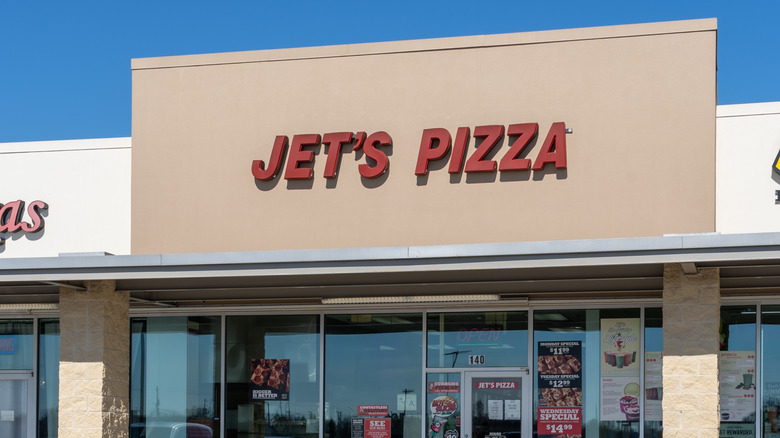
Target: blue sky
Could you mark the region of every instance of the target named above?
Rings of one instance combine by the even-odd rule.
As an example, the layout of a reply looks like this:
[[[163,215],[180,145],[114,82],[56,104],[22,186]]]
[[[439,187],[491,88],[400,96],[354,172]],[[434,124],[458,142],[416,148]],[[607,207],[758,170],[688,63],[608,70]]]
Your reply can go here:
[[[326,45],[528,31],[714,17],[718,18],[718,96],[720,104],[780,101],[780,56],[780,2],[737,0],[571,1],[421,1],[276,1],[128,0],[122,1],[52,0],[0,0],[0,142],[129,136],[131,127],[131,58]]]

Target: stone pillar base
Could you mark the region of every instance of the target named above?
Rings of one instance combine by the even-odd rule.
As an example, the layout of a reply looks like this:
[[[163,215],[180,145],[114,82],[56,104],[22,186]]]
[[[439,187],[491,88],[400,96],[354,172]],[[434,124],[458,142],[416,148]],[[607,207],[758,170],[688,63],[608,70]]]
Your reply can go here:
[[[719,272],[717,268],[699,270],[698,274],[686,275],[679,264],[669,264],[664,267],[663,320],[664,353],[663,362],[663,420],[664,438],[718,438],[720,418],[719,409],[719,382],[718,377],[720,301]]]
[[[60,288],[60,323],[59,416],[58,433],[60,438],[127,438],[129,434],[129,294],[116,292],[114,281],[87,281],[87,291],[64,288]]]

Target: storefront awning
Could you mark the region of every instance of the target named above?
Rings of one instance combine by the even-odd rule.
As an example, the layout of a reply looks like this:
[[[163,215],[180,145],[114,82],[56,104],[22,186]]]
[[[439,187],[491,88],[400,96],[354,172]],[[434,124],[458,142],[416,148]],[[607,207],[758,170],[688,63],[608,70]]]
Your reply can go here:
[[[52,258],[24,258],[3,260],[0,270],[0,297],[4,303],[45,303],[57,301],[59,286],[81,287],[84,280],[116,280],[118,290],[128,291],[136,305],[163,305],[168,306],[255,303],[319,303],[322,298],[339,297],[475,294],[498,294],[502,300],[544,299],[562,299],[574,297],[661,297],[664,263],[682,263],[689,270],[705,267],[721,267],[721,287],[724,295],[760,295],[780,291],[780,233],[726,235],[714,234],[681,235],[641,238],[408,247],[186,254],[168,254],[115,256],[75,255]]]

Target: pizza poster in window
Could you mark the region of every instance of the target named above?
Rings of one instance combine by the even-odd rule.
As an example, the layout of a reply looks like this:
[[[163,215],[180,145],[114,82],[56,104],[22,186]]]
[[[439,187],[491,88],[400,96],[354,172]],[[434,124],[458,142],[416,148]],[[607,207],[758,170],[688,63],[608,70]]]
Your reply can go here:
[[[289,359],[251,359],[251,400],[289,400],[289,395],[290,381],[289,374]]]

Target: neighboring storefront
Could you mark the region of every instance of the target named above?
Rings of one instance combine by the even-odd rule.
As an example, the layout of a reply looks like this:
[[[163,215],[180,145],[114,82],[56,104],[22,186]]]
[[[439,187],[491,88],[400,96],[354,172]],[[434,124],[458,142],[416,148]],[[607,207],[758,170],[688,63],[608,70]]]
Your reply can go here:
[[[0,202],[6,241],[0,268],[0,436],[39,437],[469,438],[722,436],[779,437],[780,388],[773,328],[780,323],[780,226],[772,226],[780,177],[771,175],[780,149],[779,105],[716,106],[716,21],[691,21],[459,38],[133,60],[133,157],[128,139],[0,145],[20,169],[43,169],[49,184],[30,185]]]
[[[130,254],[130,178],[131,138],[99,139],[51,141],[0,144],[0,157],[3,167],[0,177],[1,196],[0,201],[0,258],[31,257],[56,257],[60,255],[93,253]]]

